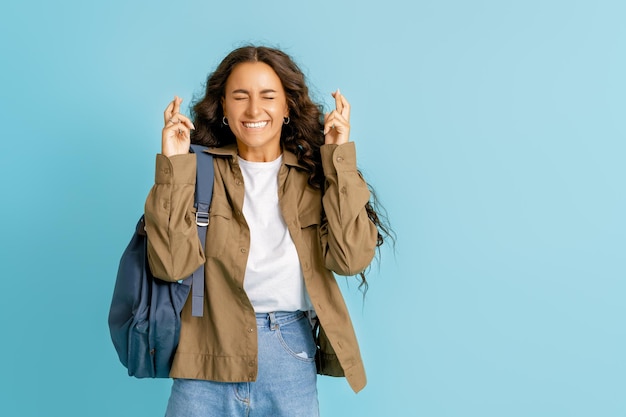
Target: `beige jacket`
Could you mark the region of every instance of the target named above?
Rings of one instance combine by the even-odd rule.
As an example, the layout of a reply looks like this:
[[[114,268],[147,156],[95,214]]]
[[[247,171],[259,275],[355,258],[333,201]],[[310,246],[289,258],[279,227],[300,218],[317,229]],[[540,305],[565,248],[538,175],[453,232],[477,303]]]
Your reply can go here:
[[[248,255],[250,233],[242,213],[244,186],[235,145],[209,150],[214,156],[215,179],[205,249],[200,246],[195,222],[194,195],[196,163],[195,154],[179,155],[168,158],[157,154],[155,183],[146,201],[145,214],[150,268],[156,277],[170,281],[186,278],[204,261],[205,267],[204,317],[191,317],[191,302],[187,303],[183,311],[180,340],[171,371],[170,377],[234,382],[254,381],[257,373],[257,342],[255,313],[243,287],[244,274]],[[279,202],[281,211],[300,258],[305,284],[319,320],[317,368],[320,374],[346,377],[355,393],[365,386],[366,378],[355,333],[344,301],[333,274],[354,275],[364,270],[373,259],[378,231],[369,219],[364,207],[370,198],[368,187],[357,171],[355,145],[350,142],[342,145],[325,145],[320,149],[326,182],[324,193],[311,187],[307,183],[308,175],[300,166],[294,154],[285,151],[279,174]]]

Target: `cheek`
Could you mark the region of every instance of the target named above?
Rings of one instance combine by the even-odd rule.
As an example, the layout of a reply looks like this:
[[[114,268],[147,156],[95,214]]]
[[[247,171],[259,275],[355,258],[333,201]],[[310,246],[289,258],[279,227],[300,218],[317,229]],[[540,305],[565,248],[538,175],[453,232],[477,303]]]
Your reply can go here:
[[[226,100],[222,103],[222,108],[225,115],[229,115],[226,117],[236,117],[242,113],[245,109],[245,106],[242,101]]]
[[[288,111],[289,107],[288,107],[286,102],[284,103],[276,103],[276,105],[274,107],[274,112],[282,117],[285,117],[288,113]]]

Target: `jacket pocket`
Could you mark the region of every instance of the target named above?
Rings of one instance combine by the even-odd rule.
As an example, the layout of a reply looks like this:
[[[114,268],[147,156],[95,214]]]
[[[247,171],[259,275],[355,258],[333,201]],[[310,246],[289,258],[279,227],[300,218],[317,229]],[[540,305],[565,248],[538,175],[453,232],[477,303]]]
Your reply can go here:
[[[320,243],[321,208],[319,205],[313,204],[299,214],[298,218],[300,225],[300,231],[299,236],[301,240],[295,244],[299,243],[304,245],[304,252],[301,253],[305,256],[306,260],[301,259],[302,265],[304,271],[308,270],[316,260],[321,256],[320,253],[321,248]]]
[[[210,207],[209,218],[209,224],[207,230],[206,246],[205,250],[208,257],[218,257],[223,253],[226,246],[227,238],[232,235],[232,208],[227,204],[214,202]]]
[[[308,207],[305,211],[301,212],[298,217],[299,217],[300,227],[303,229],[313,226],[318,226],[321,222],[321,207],[314,205]]]

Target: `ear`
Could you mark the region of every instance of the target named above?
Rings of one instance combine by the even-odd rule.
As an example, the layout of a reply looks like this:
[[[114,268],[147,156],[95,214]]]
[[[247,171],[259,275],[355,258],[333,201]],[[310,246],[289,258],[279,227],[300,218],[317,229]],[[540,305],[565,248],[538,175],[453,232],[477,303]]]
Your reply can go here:
[[[222,96],[220,100],[220,102],[223,112],[224,116],[227,117],[224,110],[224,106],[225,98]]]

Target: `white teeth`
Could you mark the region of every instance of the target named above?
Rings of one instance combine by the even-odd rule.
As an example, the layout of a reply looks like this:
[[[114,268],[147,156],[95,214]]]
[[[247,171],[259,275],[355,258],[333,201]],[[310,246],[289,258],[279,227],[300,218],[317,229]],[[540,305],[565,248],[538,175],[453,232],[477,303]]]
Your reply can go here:
[[[261,128],[266,126],[268,122],[267,121],[264,121],[260,122],[246,122],[242,124],[247,128]]]

